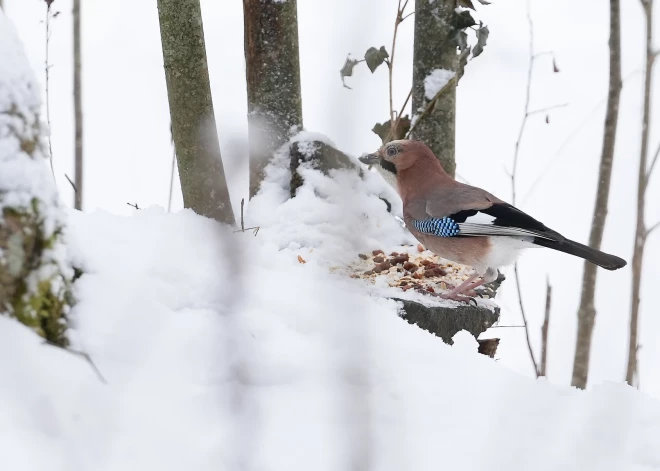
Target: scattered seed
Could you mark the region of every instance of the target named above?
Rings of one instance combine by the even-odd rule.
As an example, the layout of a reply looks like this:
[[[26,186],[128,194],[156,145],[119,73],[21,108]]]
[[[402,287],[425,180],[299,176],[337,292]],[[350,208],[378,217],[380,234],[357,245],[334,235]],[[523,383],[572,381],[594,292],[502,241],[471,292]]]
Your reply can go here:
[[[359,255],[358,253],[359,258],[363,260],[367,260],[368,258],[368,256],[364,254],[360,253]]]
[[[381,254],[383,254],[385,253],[381,250],[376,250],[372,251],[372,253],[374,256]]]
[[[425,249],[423,245],[422,244],[418,244],[417,246],[417,250],[420,252],[423,252]]]
[[[380,263],[375,267],[380,268],[381,271],[386,270],[388,270],[391,266],[390,262],[386,261],[381,263]]]
[[[380,256],[376,256],[374,259],[374,262],[377,263],[383,263],[385,261],[384,257]]]
[[[403,265],[403,268],[407,270],[414,270],[418,267],[417,266],[416,264],[409,261],[405,261]]]

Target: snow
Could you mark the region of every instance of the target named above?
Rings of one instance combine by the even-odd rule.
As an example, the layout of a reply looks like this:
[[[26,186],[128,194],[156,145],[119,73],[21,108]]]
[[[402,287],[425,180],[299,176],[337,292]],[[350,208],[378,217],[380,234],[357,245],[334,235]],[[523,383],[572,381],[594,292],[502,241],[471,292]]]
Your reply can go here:
[[[334,171],[331,179],[303,163],[305,181],[296,198],[288,200],[288,164],[282,150],[268,170],[265,187],[247,206],[246,225],[260,225],[258,234],[238,232],[185,210],[172,215],[157,207],[139,210],[127,217],[99,211],[88,214],[71,211],[67,238],[73,262],[85,271],[74,287],[78,303],[71,312],[73,348],[87,352],[108,383],[102,383],[84,358],[43,344],[33,333],[12,319],[0,317],[0,469],[70,471],[81,470],[310,470],[370,469],[461,470],[639,470],[660,468],[660,403],[623,384],[604,383],[586,392],[520,376],[475,351],[475,343],[460,332],[453,347],[398,317],[398,303],[375,296],[364,281],[346,277],[338,270],[362,251],[377,248],[390,250],[411,240],[377,196],[393,190],[374,174],[366,171],[364,181],[350,171]]]
[[[455,72],[450,70],[442,69],[434,69],[424,80],[425,94],[425,98],[431,101],[454,76]]]

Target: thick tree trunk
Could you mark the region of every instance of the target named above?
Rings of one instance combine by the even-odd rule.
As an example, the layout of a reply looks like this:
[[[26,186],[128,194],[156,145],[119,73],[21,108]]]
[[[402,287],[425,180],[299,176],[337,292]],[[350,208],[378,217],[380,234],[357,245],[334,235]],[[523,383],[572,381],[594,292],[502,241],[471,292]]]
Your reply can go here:
[[[41,106],[38,94],[39,87],[30,67],[14,28],[0,10],[0,174],[4,177],[0,179],[0,314],[15,318],[52,343],[62,346],[67,346],[66,330],[67,326],[66,317],[71,301],[70,287],[73,271],[66,261],[65,250],[62,246],[63,215],[58,205],[58,197],[46,157],[48,153],[44,138],[46,131],[42,126],[39,115]]]
[[[246,73],[248,98],[249,162],[250,171],[249,196],[254,196],[258,191],[264,175],[264,170],[274,152],[288,140],[291,134],[302,128],[302,108],[300,76],[297,13],[297,0],[244,0],[244,22]]]
[[[602,150],[595,207],[594,212],[589,242],[589,246],[600,250],[608,208],[608,201],[615,145],[619,107],[620,94],[622,86],[621,71],[621,61],[620,4],[619,0],[610,0],[610,38],[609,43],[610,55],[609,89]],[[597,266],[585,261],[581,297],[577,315],[578,321],[578,328],[572,378],[572,385],[584,389],[587,385],[591,344],[592,336],[596,313],[594,300],[597,274]]]
[[[81,38],[80,15],[80,8],[81,0],[74,0],[73,7],[73,45],[74,67],[73,87],[74,93],[74,110],[75,132],[75,168],[74,181],[75,185],[74,204],[75,209],[82,210],[83,194],[83,134],[82,101],[81,66]]]
[[[199,214],[231,225],[235,223],[221,157],[212,100],[205,47],[200,0],[157,0],[161,38],[173,136],[176,152],[184,205]]]
[[[436,69],[443,69],[456,72],[458,67],[457,47],[449,37],[453,30],[452,17],[456,4],[455,0],[417,1],[415,8],[415,16],[412,107],[413,115],[421,115],[430,100],[425,97],[424,80]],[[419,122],[412,134],[412,138],[424,142],[437,156],[446,172],[454,176],[456,167],[455,158],[455,133],[456,87],[455,83],[439,97],[432,112]]]
[[[633,385],[634,378],[637,372],[638,326],[641,284],[644,251],[647,235],[647,230],[645,224],[645,198],[648,179],[647,172],[650,119],[650,109],[652,78],[652,74],[655,56],[653,49],[653,31],[652,26],[653,0],[641,0],[646,20],[646,52],[645,79],[641,144],[638,180],[637,217],[632,264],[632,285],[630,323],[628,358],[626,376],[627,383]]]

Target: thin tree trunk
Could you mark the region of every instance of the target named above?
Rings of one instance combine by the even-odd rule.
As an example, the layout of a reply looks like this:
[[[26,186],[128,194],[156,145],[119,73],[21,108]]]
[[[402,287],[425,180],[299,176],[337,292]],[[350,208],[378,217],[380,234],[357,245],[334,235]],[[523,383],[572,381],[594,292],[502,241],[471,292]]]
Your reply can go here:
[[[610,184],[614,153],[619,107],[620,94],[622,86],[621,67],[620,0],[610,0],[610,23],[609,56],[610,60],[609,89],[602,150],[596,199],[589,242],[589,246],[596,249],[600,249],[607,215]],[[580,302],[577,315],[578,325],[572,379],[572,386],[584,389],[587,385],[592,335],[596,316],[595,303],[595,293],[597,273],[597,266],[585,261]]]
[[[249,186],[249,197],[256,195],[264,176],[264,170],[274,152],[288,140],[293,129],[302,129],[302,114],[297,13],[297,0],[244,0],[244,29],[248,110],[249,152],[250,181]]]
[[[200,0],[157,0],[161,38],[173,136],[176,152],[184,205],[199,214],[231,225],[235,223],[221,157],[212,100],[205,47]]]
[[[424,80],[434,69],[443,69],[456,72],[458,66],[457,47],[450,38],[452,30],[452,16],[456,6],[455,0],[416,1],[415,10],[412,110],[414,115],[419,115],[429,101],[425,96]],[[412,135],[413,139],[424,142],[437,156],[446,172],[454,176],[456,167],[455,154],[456,81],[449,89],[438,98],[432,112],[417,124]]]
[[[80,12],[81,0],[74,0],[73,5],[73,45],[74,67],[73,87],[74,91],[74,110],[75,132],[75,172],[74,179],[75,183],[74,204],[75,209],[82,210],[83,194],[83,127],[82,104],[81,62],[81,39]]]
[[[637,203],[637,218],[632,263],[632,286],[628,358],[626,376],[626,382],[632,386],[637,371],[638,326],[643,258],[647,234],[645,223],[645,196],[648,179],[647,169],[649,138],[652,74],[655,56],[653,49],[653,33],[652,24],[653,0],[641,0],[646,20],[646,54],[645,77],[641,147],[639,163]]]

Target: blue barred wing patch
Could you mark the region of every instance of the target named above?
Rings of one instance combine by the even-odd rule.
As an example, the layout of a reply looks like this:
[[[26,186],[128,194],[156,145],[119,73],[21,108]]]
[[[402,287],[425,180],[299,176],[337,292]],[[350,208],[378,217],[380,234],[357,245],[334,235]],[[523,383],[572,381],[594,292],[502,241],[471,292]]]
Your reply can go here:
[[[413,220],[412,224],[419,232],[440,237],[450,237],[458,235],[460,231],[459,226],[452,218],[446,217],[442,218],[431,218],[423,220]]]

